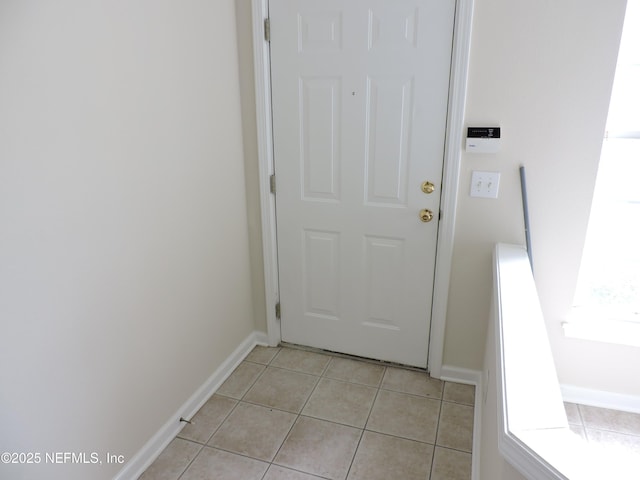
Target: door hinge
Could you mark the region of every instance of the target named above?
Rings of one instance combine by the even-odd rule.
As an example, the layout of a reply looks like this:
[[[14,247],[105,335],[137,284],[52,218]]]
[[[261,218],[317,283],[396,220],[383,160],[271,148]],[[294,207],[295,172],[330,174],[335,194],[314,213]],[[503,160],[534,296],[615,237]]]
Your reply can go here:
[[[438,221],[439,219],[439,221],[442,220],[443,216],[443,212],[440,208],[439,213]]]
[[[280,319],[281,317],[281,306],[279,301],[275,306],[275,314],[277,319]]]
[[[264,20],[264,35],[265,41],[270,42],[270,20],[271,19],[267,18],[265,19]]]
[[[270,186],[270,193],[275,194],[276,192],[276,179],[275,174],[271,174],[269,178]]]

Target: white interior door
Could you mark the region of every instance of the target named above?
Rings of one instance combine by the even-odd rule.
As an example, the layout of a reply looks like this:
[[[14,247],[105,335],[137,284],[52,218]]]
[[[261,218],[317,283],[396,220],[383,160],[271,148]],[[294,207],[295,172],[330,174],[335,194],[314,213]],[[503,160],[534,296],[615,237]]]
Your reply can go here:
[[[445,137],[455,0],[270,0],[272,91],[278,251],[281,312],[281,332],[283,341],[426,368]],[[434,213],[433,221],[423,222],[419,215],[424,208]],[[435,192],[425,193],[421,187],[425,181],[435,184]]]

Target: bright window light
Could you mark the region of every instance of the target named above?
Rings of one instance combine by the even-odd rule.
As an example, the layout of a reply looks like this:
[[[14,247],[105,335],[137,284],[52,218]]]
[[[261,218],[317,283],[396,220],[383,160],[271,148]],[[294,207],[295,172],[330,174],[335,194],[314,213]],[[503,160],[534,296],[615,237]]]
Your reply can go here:
[[[640,322],[640,0],[628,0],[624,26],[604,139],[576,295],[574,316],[576,320],[605,321]]]

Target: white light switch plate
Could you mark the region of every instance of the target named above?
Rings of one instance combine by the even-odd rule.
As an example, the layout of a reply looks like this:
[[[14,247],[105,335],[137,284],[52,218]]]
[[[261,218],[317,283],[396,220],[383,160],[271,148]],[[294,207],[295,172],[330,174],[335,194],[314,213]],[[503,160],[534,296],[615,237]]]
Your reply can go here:
[[[499,186],[500,176],[500,172],[493,172],[473,171],[472,174],[470,190],[470,196],[474,197],[489,198],[497,199]]]

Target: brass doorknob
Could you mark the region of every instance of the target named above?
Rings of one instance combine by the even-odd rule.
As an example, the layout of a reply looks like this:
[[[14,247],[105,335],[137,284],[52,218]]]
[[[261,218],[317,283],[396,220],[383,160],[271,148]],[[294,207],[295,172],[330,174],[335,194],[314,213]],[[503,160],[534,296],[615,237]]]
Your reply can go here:
[[[433,218],[433,212],[428,209],[422,209],[419,214],[421,221],[426,223],[431,221]]]
[[[421,190],[426,194],[430,194],[434,192],[435,190],[435,186],[432,182],[426,181],[424,182],[423,182],[421,186]]]

